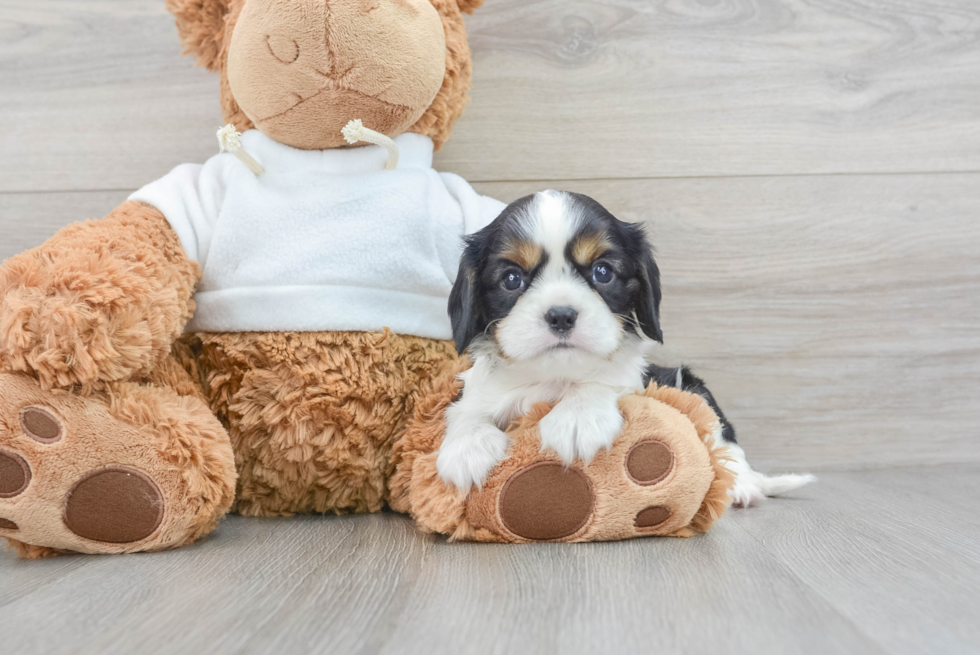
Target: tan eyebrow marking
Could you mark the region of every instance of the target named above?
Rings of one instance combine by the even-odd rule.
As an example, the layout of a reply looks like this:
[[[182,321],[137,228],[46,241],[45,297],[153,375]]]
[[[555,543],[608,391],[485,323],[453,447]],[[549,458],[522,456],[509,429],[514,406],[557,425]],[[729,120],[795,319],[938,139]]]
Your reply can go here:
[[[584,266],[592,263],[610,249],[611,245],[605,235],[601,233],[593,233],[577,236],[573,242],[571,252],[573,258],[577,264]]]
[[[543,251],[540,245],[531,241],[522,239],[515,239],[507,242],[505,251],[501,253],[501,256],[511,261],[519,266],[526,271],[533,271],[541,262]]]

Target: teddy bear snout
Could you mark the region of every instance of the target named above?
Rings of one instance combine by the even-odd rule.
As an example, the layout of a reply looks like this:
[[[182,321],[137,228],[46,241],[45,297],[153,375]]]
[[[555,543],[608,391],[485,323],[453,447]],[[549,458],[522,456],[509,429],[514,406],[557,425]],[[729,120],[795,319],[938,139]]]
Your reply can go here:
[[[429,0],[248,0],[234,25],[228,55],[228,82],[237,104],[260,131],[284,144],[309,150],[344,146],[341,130],[351,119],[361,119],[366,127],[393,137],[409,129],[432,103],[445,78],[446,38],[441,18]]]

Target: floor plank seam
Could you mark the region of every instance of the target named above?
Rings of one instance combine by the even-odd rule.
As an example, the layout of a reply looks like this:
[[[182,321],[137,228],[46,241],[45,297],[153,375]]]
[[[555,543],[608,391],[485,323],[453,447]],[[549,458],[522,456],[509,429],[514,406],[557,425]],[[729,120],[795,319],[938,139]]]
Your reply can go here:
[[[78,193],[121,193],[130,194],[137,190],[136,188],[85,188],[83,189],[56,189],[52,190],[48,189],[36,190],[0,190],[0,197],[4,196],[27,195],[62,195]]]
[[[813,178],[856,177],[939,176],[972,175],[980,174],[980,169],[956,169],[939,171],[843,171],[802,173],[720,174],[680,175],[585,177],[506,179],[489,179],[469,178],[470,183],[511,183],[545,183],[557,181],[582,183],[612,181],[661,181],[706,180],[739,180],[743,179],[790,178],[794,179]]]
[[[536,184],[545,185],[556,182],[582,183],[663,181],[706,180],[781,179],[795,179],[849,177],[853,178],[868,177],[903,177],[980,175],[980,169],[966,169],[962,170],[928,171],[892,171],[801,173],[729,174],[715,175],[639,176],[583,177],[518,179],[487,179],[469,178],[471,184]],[[133,193],[137,188],[125,188],[16,189],[0,189],[0,196],[87,193]],[[443,172],[453,172],[450,168],[435,167]],[[148,178],[147,182],[154,181]]]

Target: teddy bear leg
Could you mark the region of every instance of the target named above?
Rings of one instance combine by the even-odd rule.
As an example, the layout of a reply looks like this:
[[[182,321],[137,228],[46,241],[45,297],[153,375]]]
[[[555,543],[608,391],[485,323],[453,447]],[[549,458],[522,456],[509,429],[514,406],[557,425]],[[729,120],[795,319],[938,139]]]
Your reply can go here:
[[[25,374],[0,374],[0,537],[6,538],[21,557],[36,558],[68,551],[87,553],[119,553],[162,550],[189,543],[212,530],[231,505],[234,496],[235,472],[229,437],[197,392],[188,375],[170,358],[144,381],[112,384],[103,391],[84,396],[67,392],[43,390],[35,379]]]
[[[535,425],[543,416],[540,412],[527,417],[523,429],[518,429],[508,459],[494,471],[484,488],[468,500],[464,527],[472,531],[472,538],[506,541],[596,541],[648,536],[687,536],[706,531],[728,506],[727,492],[733,481],[719,452],[704,442],[717,424],[717,417],[699,397],[672,389],[649,389],[646,397],[631,394],[619,402],[625,422],[623,431],[611,449],[601,452],[590,462],[567,466],[548,451],[540,451]]]
[[[391,478],[391,506],[397,511],[410,513],[424,531],[447,534],[451,539],[502,542],[557,541],[595,541],[659,535],[687,536],[706,531],[728,506],[733,478],[722,450],[709,443],[719,419],[701,397],[675,389],[651,385],[644,394],[625,396],[620,403],[625,426],[611,449],[602,451],[589,463],[578,461],[566,466],[553,451],[541,449],[537,425],[551,408],[542,404],[509,427],[512,442],[505,459],[492,472],[481,488],[464,493],[446,484],[437,473],[436,460],[445,429],[445,411],[458,395],[461,385],[456,374],[468,364],[460,362],[426,386],[407,432],[393,449],[394,473]]]

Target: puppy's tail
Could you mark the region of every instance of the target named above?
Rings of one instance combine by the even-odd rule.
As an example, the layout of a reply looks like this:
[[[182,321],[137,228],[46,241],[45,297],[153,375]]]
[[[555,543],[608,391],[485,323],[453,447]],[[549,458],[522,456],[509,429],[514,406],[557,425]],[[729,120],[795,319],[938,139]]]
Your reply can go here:
[[[755,472],[758,477],[759,485],[765,496],[772,497],[794,490],[817,480],[816,476],[809,474],[786,474],[773,476],[769,476]]]

